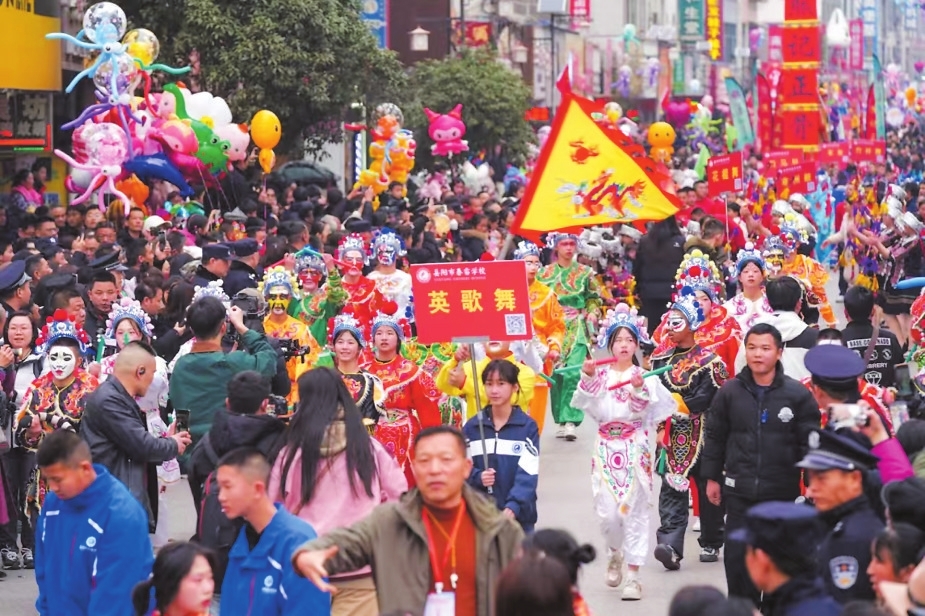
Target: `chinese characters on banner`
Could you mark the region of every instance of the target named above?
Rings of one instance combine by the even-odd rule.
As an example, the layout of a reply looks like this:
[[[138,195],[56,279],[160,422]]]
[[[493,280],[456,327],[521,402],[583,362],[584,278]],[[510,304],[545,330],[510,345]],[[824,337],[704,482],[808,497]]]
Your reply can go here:
[[[886,141],[858,140],[851,143],[851,152],[850,157],[852,162],[857,163],[861,162],[878,163],[882,163],[886,161]]]
[[[771,141],[773,122],[773,110],[771,97],[770,84],[768,78],[763,74],[759,73],[756,78],[757,108],[757,128],[756,132],[760,150],[766,150],[770,147]]]
[[[679,0],[679,23],[680,21],[679,36],[681,41],[691,41],[695,42],[704,40],[704,25],[705,21],[704,8],[704,0]]]
[[[783,62],[782,47],[782,35],[783,29],[781,25],[775,25],[777,24],[768,26],[768,62],[772,62],[779,63]]]
[[[784,145],[793,147],[800,146],[817,146],[821,143],[820,135],[823,128],[819,111],[815,109],[806,111],[787,109],[786,106],[777,116],[782,126],[782,136]]]
[[[849,21],[849,33],[851,38],[848,53],[848,68],[851,70],[863,70],[864,66],[864,25],[862,19],[854,19]]]
[[[815,0],[785,0],[784,9],[784,22],[811,21],[818,21],[818,16],[816,2]]]
[[[788,63],[815,63],[821,60],[821,41],[819,25],[795,26],[785,26],[782,35],[782,46],[783,62]]]
[[[710,157],[707,163],[707,175],[709,196],[718,196],[726,192],[737,192],[743,189],[743,155],[740,151],[723,155]]]
[[[781,191],[788,191],[788,195],[795,193],[810,193],[816,190],[815,164],[811,162],[804,162],[795,166],[782,167],[778,171],[778,179],[777,184]]]
[[[717,61],[723,59],[723,4],[722,0],[705,0],[706,4],[705,18],[706,30],[706,41],[710,43],[709,56],[711,60]]]
[[[834,142],[821,144],[819,155],[818,162],[825,165],[834,164],[838,165],[842,168],[849,160],[849,147],[847,143],[841,142]]]
[[[776,125],[780,126],[781,146],[786,149],[808,149],[814,153],[818,148],[823,130],[818,93],[818,71],[822,59],[821,48],[821,32],[815,0],[784,0],[785,21],[782,31],[781,41],[783,65],[778,92],[778,104],[776,114]]]
[[[0,148],[28,147],[41,148],[46,152],[52,150],[52,105],[51,94],[43,92],[0,95]]]
[[[812,105],[818,102],[819,98],[818,81],[818,73],[816,68],[789,68],[783,71],[778,89],[779,95],[790,105]]]
[[[784,167],[790,167],[800,165],[804,160],[804,153],[800,150],[782,150],[767,152],[763,157],[763,161],[770,172],[774,173]]]
[[[411,265],[411,271],[418,342],[427,344],[475,338],[494,341],[529,340],[534,335],[525,266],[523,261],[490,261],[492,262],[451,263]]]

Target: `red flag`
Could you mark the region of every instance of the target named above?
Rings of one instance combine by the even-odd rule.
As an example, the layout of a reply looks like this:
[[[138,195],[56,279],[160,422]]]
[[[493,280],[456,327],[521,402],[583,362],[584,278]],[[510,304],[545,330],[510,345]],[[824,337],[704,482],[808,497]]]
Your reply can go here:
[[[865,130],[865,138],[868,140],[876,140],[877,136],[877,119],[876,115],[877,111],[875,91],[875,85],[871,85],[868,91]]]
[[[563,94],[571,92],[572,74],[572,69],[573,57],[570,51],[566,63],[556,82],[556,86],[559,92]]]
[[[772,110],[771,90],[769,81],[764,74],[760,73],[757,76],[756,86],[757,92],[757,110],[756,117],[758,118],[757,135],[760,149],[767,152],[771,146],[774,117]]]

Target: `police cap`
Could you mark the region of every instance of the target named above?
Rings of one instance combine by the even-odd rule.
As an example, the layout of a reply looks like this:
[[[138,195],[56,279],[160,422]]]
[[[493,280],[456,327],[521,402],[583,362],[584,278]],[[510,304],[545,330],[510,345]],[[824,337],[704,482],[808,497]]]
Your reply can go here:
[[[103,271],[125,271],[128,269],[120,260],[120,253],[114,251],[99,257],[90,262],[89,266],[94,272]]]
[[[746,514],[744,526],[730,533],[730,539],[760,549],[768,554],[774,560],[784,559],[802,561],[810,561],[815,554],[819,541],[825,534],[816,510],[806,505],[780,501],[767,501],[751,507]]]
[[[809,450],[805,457],[795,466],[806,469],[822,471],[829,470],[841,470],[845,471],[866,470],[873,468],[877,463],[879,459],[860,443],[846,435],[830,430],[821,429],[811,431],[808,438]]]
[[[31,277],[25,273],[25,261],[20,260],[10,262],[7,266],[0,270],[0,293],[11,291],[30,281]]]
[[[842,389],[857,387],[857,380],[865,372],[866,366],[864,360],[854,351],[840,345],[821,345],[814,347],[808,351],[804,358],[805,367],[812,375],[814,381],[824,387],[828,386],[834,389]]]
[[[231,243],[230,246],[236,258],[241,258],[251,256],[259,251],[259,246],[256,240],[249,238],[244,238]]]

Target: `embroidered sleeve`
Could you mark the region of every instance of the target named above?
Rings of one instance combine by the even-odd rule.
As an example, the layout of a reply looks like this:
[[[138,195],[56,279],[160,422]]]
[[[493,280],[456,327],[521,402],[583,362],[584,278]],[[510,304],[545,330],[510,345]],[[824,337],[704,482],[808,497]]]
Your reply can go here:
[[[648,384],[644,383],[643,387],[639,389],[631,387],[629,402],[631,410],[636,413],[640,412],[646,408],[650,402],[651,398],[648,388]],[[636,371],[641,373],[641,369],[637,368]]]
[[[603,389],[606,382],[607,368],[599,368],[593,377],[588,375],[582,370],[578,386],[581,391],[590,395],[595,396],[599,395]]]

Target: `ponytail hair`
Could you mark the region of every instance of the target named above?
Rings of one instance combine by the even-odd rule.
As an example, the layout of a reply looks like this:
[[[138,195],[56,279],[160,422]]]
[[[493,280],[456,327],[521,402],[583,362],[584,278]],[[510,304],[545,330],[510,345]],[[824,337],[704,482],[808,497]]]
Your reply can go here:
[[[565,530],[551,529],[541,529],[525,539],[523,544],[525,551],[541,552],[563,563],[568,571],[572,585],[576,585],[579,570],[581,565],[593,562],[596,557],[596,550],[592,545],[588,544],[579,545],[572,535]]]
[[[131,596],[134,612],[136,616],[145,616],[149,611],[151,600],[151,592],[154,584],[152,575],[147,580],[137,583],[133,588]]]
[[[188,542],[179,542],[166,545],[159,552],[154,562],[151,577],[147,580],[136,585],[132,592],[132,602],[136,616],[144,616],[150,612],[153,594],[154,608],[163,614],[175,599],[183,580],[189,573],[196,558],[202,555],[207,561],[214,572],[216,568],[216,563],[214,553],[199,544]]]

